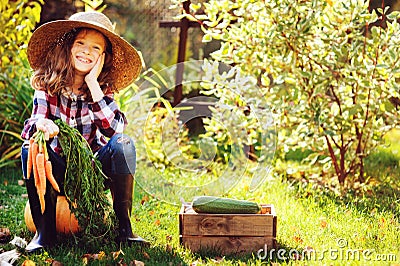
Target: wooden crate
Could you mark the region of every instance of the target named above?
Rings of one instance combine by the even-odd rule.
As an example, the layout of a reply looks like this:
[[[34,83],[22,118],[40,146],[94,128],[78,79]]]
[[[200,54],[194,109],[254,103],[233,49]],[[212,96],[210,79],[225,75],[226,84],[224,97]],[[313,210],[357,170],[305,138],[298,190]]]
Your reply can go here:
[[[216,251],[222,255],[235,254],[255,253],[259,250],[268,247],[267,249],[276,248],[277,218],[273,205],[265,204],[261,204],[263,214],[212,214],[196,213],[192,208],[191,204],[183,204],[179,216],[180,243],[194,252],[210,250]]]

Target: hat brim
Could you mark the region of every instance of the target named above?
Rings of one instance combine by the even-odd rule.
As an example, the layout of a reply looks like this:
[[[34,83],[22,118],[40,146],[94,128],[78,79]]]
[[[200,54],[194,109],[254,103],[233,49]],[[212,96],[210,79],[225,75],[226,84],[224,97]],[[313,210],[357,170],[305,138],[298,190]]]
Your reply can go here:
[[[142,66],[141,58],[135,48],[120,36],[108,30],[101,26],[94,23],[88,23],[80,21],[68,20],[57,20],[42,25],[34,31],[28,44],[27,54],[30,66],[35,70],[40,67],[44,61],[46,55],[49,51],[66,33],[78,28],[91,28],[99,31],[109,40],[112,45],[113,59],[112,66],[109,75],[114,82],[114,86],[119,90],[125,88],[134,82],[140,73]]]

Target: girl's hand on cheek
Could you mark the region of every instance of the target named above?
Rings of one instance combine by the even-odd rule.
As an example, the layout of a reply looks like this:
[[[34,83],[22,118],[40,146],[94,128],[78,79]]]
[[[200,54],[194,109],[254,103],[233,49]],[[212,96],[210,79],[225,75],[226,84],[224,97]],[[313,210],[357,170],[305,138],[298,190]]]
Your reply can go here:
[[[85,76],[85,81],[86,83],[90,83],[96,81],[102,70],[104,64],[105,58],[105,53],[102,53],[97,60],[96,63],[89,73]]]

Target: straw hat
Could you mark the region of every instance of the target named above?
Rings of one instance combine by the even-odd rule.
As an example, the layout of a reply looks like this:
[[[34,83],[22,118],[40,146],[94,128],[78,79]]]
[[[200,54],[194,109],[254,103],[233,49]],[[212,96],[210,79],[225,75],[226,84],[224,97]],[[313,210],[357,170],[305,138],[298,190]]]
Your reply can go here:
[[[141,59],[138,53],[134,47],[116,33],[112,24],[108,17],[101,13],[94,11],[88,12],[80,12],[73,15],[67,20],[58,20],[46,23],[41,26],[34,31],[29,42],[27,52],[30,65],[34,70],[40,67],[48,51],[54,47],[58,43],[62,42],[64,35],[74,29],[83,27],[97,30],[107,37],[112,45],[112,50],[113,58],[112,67],[110,71],[110,77],[114,80],[114,84],[117,89],[122,89],[126,87],[134,81],[140,73],[142,66]]]

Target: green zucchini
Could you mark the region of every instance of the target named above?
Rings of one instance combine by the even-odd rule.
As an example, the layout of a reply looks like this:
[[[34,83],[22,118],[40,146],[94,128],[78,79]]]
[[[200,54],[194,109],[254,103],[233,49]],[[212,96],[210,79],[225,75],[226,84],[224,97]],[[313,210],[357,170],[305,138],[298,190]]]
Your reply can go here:
[[[192,207],[195,212],[200,213],[228,214],[254,214],[259,212],[261,208],[257,203],[245,200],[240,200],[228,198],[224,198],[212,196],[200,196],[194,198],[192,203]]]

